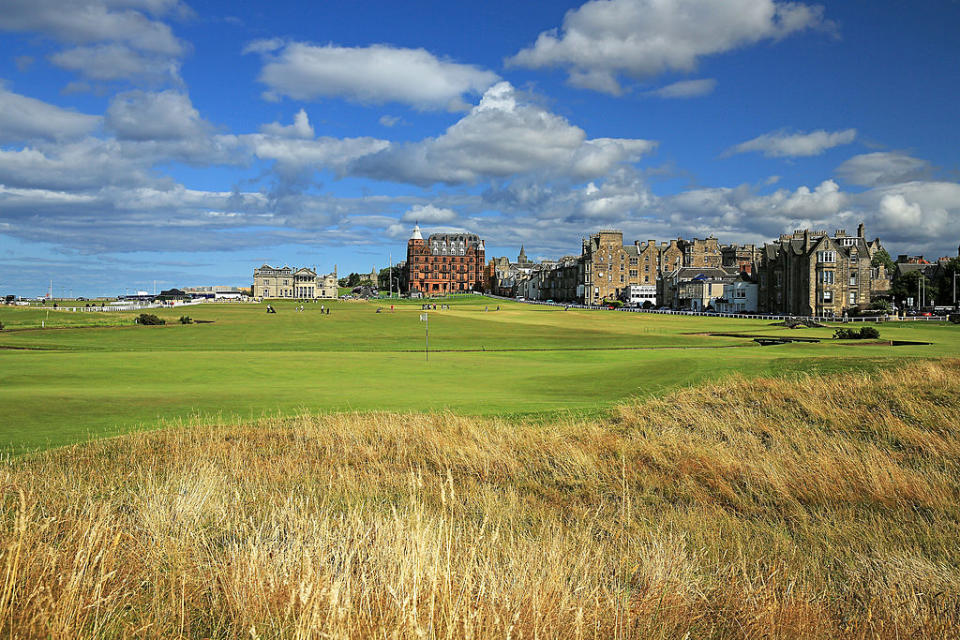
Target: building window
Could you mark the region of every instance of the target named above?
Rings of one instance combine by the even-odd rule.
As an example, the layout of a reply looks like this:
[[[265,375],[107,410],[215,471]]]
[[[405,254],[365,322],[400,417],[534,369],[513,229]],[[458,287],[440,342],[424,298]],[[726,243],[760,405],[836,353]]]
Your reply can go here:
[[[631,278],[639,276],[638,275],[638,271],[636,270],[631,270],[630,269],[629,274]]]
[[[825,270],[821,272],[821,282],[824,284],[834,284],[834,271],[830,270]]]
[[[851,272],[849,278],[849,285],[852,286],[857,286],[857,272]]]
[[[835,251],[817,251],[817,258],[818,262],[827,263],[832,263],[836,262],[836,255]]]
[[[856,301],[857,296],[856,292],[850,292],[849,295],[848,299],[850,305],[856,305],[857,301],[857,299]]]
[[[832,291],[828,290],[824,290],[822,296],[823,302],[827,303],[832,302],[833,298],[832,297]]]

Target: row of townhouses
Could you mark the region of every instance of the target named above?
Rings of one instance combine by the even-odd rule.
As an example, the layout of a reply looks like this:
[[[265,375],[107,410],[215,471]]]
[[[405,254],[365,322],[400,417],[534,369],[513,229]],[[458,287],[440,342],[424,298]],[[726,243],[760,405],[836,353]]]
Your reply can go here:
[[[624,244],[622,231],[604,230],[583,239],[581,254],[537,263],[528,260],[522,248],[515,263],[504,257],[492,259],[485,269],[479,288],[496,294],[527,299],[600,305],[618,301],[629,306],[658,307],[696,311],[789,313],[799,315],[839,316],[855,307],[866,307],[872,299],[889,293],[891,279],[884,266],[872,266],[873,257],[882,247],[879,239],[867,240],[862,223],[854,236],[841,229],[831,235],[824,231],[799,230],[759,247],[752,244],[722,244],[714,237],[661,241],[649,240]]]
[[[436,233],[425,239],[417,225],[407,243],[407,257],[396,278],[392,268],[381,286],[392,286],[394,282],[413,297],[482,291],[508,297],[596,305],[617,303],[638,307],[731,313],[763,312],[794,315],[841,316],[853,310],[866,308],[874,299],[890,297],[892,277],[914,271],[926,278],[936,277],[949,259],[930,264],[919,257],[900,256],[890,274],[882,260],[873,260],[883,249],[879,237],[868,241],[863,223],[859,225],[854,235],[840,229],[831,234],[823,230],[798,230],[760,246],[752,244],[723,244],[715,237],[625,243],[621,230],[602,230],[582,240],[581,254],[536,262],[529,260],[522,245],[516,261],[497,256],[485,263],[485,243],[478,235],[466,233]],[[259,298],[333,298],[338,294],[336,270],[325,276],[310,268],[272,267],[266,264],[254,271],[253,296]],[[369,277],[376,283],[378,274],[374,268]]]

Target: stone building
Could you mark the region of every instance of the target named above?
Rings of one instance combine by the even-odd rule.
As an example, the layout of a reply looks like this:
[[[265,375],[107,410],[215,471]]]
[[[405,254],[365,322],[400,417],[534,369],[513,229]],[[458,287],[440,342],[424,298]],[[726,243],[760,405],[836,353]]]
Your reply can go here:
[[[721,250],[716,238],[685,240],[681,238],[658,244],[654,239],[623,246],[621,231],[602,231],[584,240],[582,253],[584,294],[582,298],[585,303],[599,304],[619,298],[628,285],[656,286],[658,304],[664,306],[672,305],[675,301],[674,293],[665,282],[665,276],[685,267],[713,269],[720,269],[722,261]]]
[[[663,259],[663,250],[665,245],[658,246],[654,240],[648,240],[646,243],[636,242],[638,261],[637,267],[638,273],[638,284],[645,285],[652,285],[656,287],[657,280],[661,272],[661,263]]]
[[[864,238],[864,225],[860,223],[856,236],[849,236],[843,229],[830,236],[824,231],[798,230],[792,234],[782,235],[779,240],[764,247],[759,275],[759,305],[762,311],[795,315],[840,316],[853,307],[868,306],[875,291],[887,286],[885,273],[871,266],[872,257],[881,247],[879,239],[869,242]]]
[[[432,234],[425,241],[417,224],[408,242],[407,253],[407,274],[408,292],[413,295],[442,295],[450,293],[481,290],[483,286],[485,261],[485,251],[484,242],[476,234]]]
[[[572,302],[583,298],[583,289],[582,281],[583,266],[579,256],[565,256],[560,258],[552,268],[543,274],[544,280],[541,290],[545,300],[552,300],[558,302]]]
[[[699,239],[695,238],[689,241],[681,239],[677,240],[683,251],[683,266],[687,267],[702,268],[719,268],[722,263],[722,257],[719,244],[717,238],[711,236],[705,239]]]
[[[305,267],[293,268],[287,266],[276,268],[266,264],[254,270],[252,296],[262,298],[313,299],[336,298],[338,294],[338,288],[336,266],[331,274],[320,275],[313,269]]]
[[[731,269],[736,268],[739,273],[745,273],[752,276],[756,271],[761,259],[762,250],[757,248],[754,244],[731,244],[721,246],[721,266],[726,269]]]
[[[601,304],[618,300],[623,289],[629,285],[641,284],[639,272],[639,255],[637,245],[623,246],[623,235],[621,231],[604,230],[583,240],[581,258],[583,269],[583,294],[582,299],[585,304]]]

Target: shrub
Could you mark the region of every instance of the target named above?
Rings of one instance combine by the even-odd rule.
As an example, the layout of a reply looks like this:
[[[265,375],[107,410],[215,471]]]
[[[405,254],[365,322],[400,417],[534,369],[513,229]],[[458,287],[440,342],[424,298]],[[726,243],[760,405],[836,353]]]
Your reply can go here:
[[[841,328],[836,330],[834,336],[835,339],[872,339],[879,338],[880,334],[877,328],[870,326],[865,326],[859,329],[847,328]]]
[[[138,318],[138,323],[142,325],[164,325],[166,321],[162,319],[153,314],[141,313]]]
[[[0,322],[0,330],[1,332],[4,328],[4,326],[2,322]]]
[[[875,327],[869,326],[865,326],[860,329],[859,335],[861,339],[872,339],[879,338],[880,334],[879,330]]]
[[[182,316],[179,318],[179,322],[184,325],[193,323],[193,320],[188,316]]]

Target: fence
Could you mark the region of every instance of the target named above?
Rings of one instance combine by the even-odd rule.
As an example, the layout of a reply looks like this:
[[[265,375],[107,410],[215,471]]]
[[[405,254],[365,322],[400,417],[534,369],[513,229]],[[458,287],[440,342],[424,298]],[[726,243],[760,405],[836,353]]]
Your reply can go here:
[[[102,306],[67,306],[59,304],[54,310],[52,307],[42,307],[57,311],[86,312],[100,312],[131,311],[160,308],[171,308],[185,306],[195,306],[200,304],[204,304],[208,301],[204,300],[178,301],[174,304],[159,303],[135,302],[118,304],[114,303]]]
[[[490,294],[483,294],[484,296],[506,301],[522,303],[591,310],[614,310],[623,312],[671,315],[698,316],[746,319],[779,320],[784,321],[788,320],[842,323],[869,322],[875,323],[909,321],[936,322],[948,322],[948,316],[909,316],[901,318],[887,315],[877,316],[847,317],[823,316],[803,316],[776,314],[736,314],[713,312],[655,309],[645,309],[633,307],[621,307],[613,309],[602,305],[585,305],[581,304],[545,301],[523,300]]]

